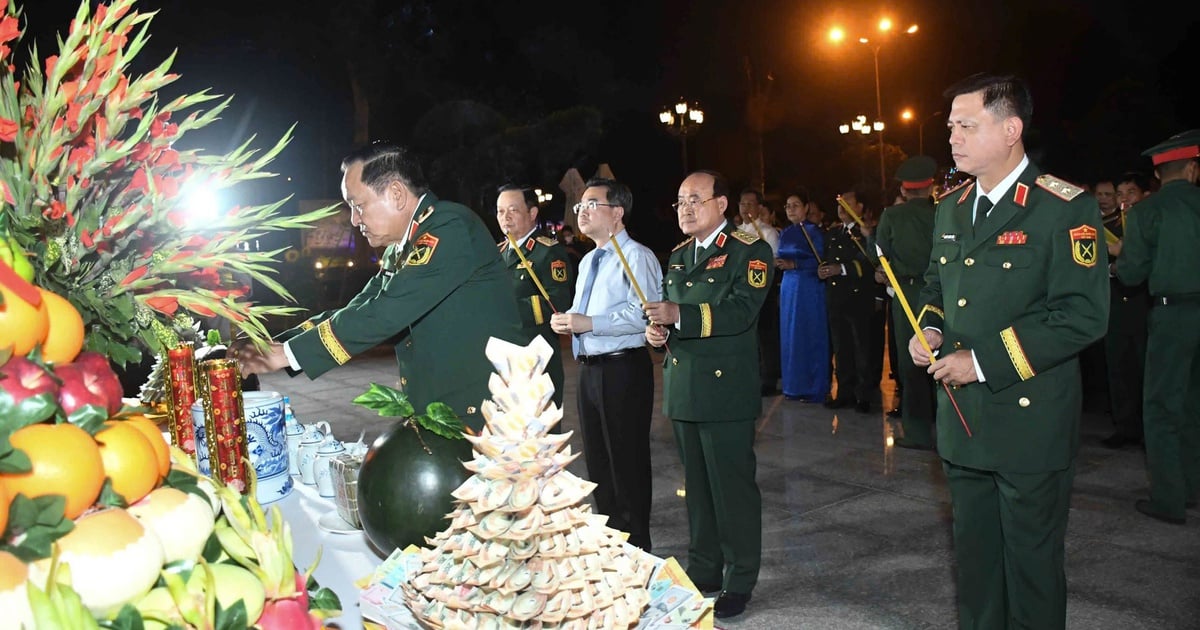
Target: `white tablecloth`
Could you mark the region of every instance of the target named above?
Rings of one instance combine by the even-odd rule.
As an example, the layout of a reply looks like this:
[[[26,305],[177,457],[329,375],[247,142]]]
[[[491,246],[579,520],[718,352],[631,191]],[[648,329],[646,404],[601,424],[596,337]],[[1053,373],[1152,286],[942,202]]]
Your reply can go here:
[[[371,549],[362,530],[347,534],[330,533],[320,528],[317,523],[322,516],[336,509],[333,498],[319,497],[316,487],[302,484],[296,478],[294,488],[288,496],[265,506],[264,510],[277,505],[291,528],[293,539],[293,560],[300,571],[306,570],[316,558],[317,550],[321,548],[321,558],[314,575],[319,584],[334,591],[342,602],[343,614],[328,621],[345,630],[358,630],[363,627],[358,605],[359,590],[353,583],[368,576],[384,560]]]

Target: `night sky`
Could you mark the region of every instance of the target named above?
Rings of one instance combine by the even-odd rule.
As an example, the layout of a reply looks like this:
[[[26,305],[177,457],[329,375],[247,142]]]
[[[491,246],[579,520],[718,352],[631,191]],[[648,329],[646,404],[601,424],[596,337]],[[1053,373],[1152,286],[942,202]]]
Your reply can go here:
[[[878,183],[878,163],[860,159],[835,127],[859,114],[876,117],[872,53],[852,36],[871,33],[884,11],[902,28],[916,22],[920,31],[885,42],[879,56],[886,139],[909,155],[918,153],[917,124],[902,124],[897,113],[910,106],[920,119],[948,107],[940,92],[959,78],[980,70],[1015,72],[1030,80],[1036,106],[1027,144],[1044,169],[1079,183],[1149,165],[1137,153],[1174,132],[1200,126],[1200,108],[1186,95],[1200,76],[1200,2],[1093,2],[1082,0],[939,1],[903,0],[885,3],[854,0],[602,2],[419,0],[308,1],[147,0],[136,5],[141,11],[160,10],[151,27],[152,41],[139,60],[149,65],[178,48],[175,70],[183,77],[167,94],[208,88],[237,97],[223,121],[187,136],[182,143],[222,153],[256,132],[266,143],[295,122],[296,139],[274,166],[284,177],[247,195],[337,197],[339,157],[352,147],[352,108],[346,67],[353,64],[371,96],[371,137],[402,141],[442,139],[423,117],[450,101],[470,101],[473,123],[530,126],[563,109],[586,105],[601,113],[603,134],[586,149],[558,158],[549,148],[539,168],[506,174],[551,190],[571,165],[588,177],[602,161],[635,190],[633,232],[656,248],[669,247],[679,235],[667,210],[682,173],[679,142],[661,129],[656,113],[682,96],[704,108],[706,123],[688,142],[690,166],[721,169],[738,189],[750,183],[752,155],[746,102],[752,86],[769,84],[764,145],[767,193],[780,194],[801,184],[832,208],[832,196],[864,179]],[[53,33],[64,29],[78,3],[25,0],[26,44],[36,40],[43,56],[53,49]],[[949,167],[943,116],[925,123],[925,151]],[[466,201],[489,214],[496,182],[482,175]],[[835,22],[847,29],[851,42],[835,48],[825,37]]]

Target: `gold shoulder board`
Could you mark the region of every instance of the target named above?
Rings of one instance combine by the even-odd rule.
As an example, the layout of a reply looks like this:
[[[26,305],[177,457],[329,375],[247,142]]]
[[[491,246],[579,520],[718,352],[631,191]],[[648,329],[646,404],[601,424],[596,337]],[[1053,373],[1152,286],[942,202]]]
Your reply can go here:
[[[557,244],[557,241],[547,236],[539,236],[535,239],[543,245],[549,247]]]
[[[1065,201],[1070,201],[1077,197],[1084,192],[1083,188],[1049,174],[1042,174],[1036,180],[1036,184],[1040,187],[1061,199]]]
[[[964,187],[973,183],[974,179],[967,179],[955,186],[943,192],[937,197],[937,201],[941,201]]]
[[[748,233],[739,229],[732,232],[732,236],[745,244],[749,245],[760,240],[757,236]]]
[[[691,243],[694,239],[694,237],[690,237],[684,241],[680,243],[672,249],[672,252],[676,251],[686,246]]]

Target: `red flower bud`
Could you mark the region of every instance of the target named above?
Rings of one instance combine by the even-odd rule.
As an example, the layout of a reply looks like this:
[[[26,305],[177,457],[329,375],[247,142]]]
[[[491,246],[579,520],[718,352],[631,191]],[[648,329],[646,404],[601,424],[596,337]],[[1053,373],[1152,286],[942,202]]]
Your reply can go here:
[[[148,269],[144,264],[135,268],[120,282],[120,286],[126,286],[139,279],[147,273]]]

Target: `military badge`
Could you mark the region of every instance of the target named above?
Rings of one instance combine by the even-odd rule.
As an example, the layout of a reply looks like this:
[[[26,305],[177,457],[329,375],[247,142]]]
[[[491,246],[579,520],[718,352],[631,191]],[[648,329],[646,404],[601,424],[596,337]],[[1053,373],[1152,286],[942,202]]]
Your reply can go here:
[[[708,261],[705,270],[717,269],[723,267],[726,261],[728,254],[714,257]]]
[[[567,278],[567,266],[565,261],[560,260],[556,260],[551,262],[550,266],[552,279],[557,282],[566,282]]]
[[[728,236],[723,232],[719,234],[714,242],[717,248],[723,248]]]
[[[1021,207],[1025,207],[1029,192],[1029,186],[1023,183],[1019,182],[1016,185],[1013,200],[1015,204]]]
[[[414,266],[427,264],[430,261],[438,243],[439,239],[431,234],[427,233],[420,236],[415,242],[412,250],[405,261],[405,265],[410,265]]]
[[[1022,245],[1027,243],[1027,234],[1022,231],[1011,231],[1003,233],[997,237],[997,245]]]
[[[1098,255],[1097,244],[1097,229],[1085,224],[1070,230],[1069,234],[1071,241],[1071,251],[1074,262],[1085,267],[1092,267],[1096,264]]]
[[[764,261],[756,260],[750,260],[748,267],[748,283],[755,288],[765,288],[767,281],[767,265]]]
[[[671,271],[675,271],[679,270],[680,271],[685,269],[685,265],[683,264],[670,264],[669,266],[669,270]]]

